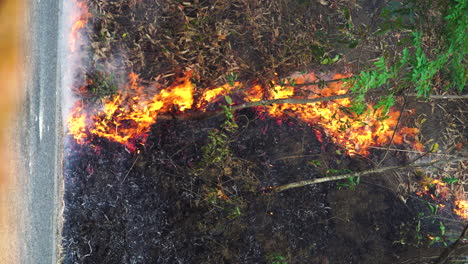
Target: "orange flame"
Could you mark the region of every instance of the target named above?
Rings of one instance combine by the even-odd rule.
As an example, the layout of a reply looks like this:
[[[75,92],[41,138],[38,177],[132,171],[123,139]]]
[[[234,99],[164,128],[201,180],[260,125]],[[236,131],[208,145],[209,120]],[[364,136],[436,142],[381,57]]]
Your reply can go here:
[[[87,128],[86,124],[87,116],[83,111],[81,104],[81,102],[78,102],[76,106],[70,114],[67,120],[68,128],[69,131],[68,134],[72,135],[79,144],[83,144],[86,142],[87,134],[86,135]]]
[[[468,201],[464,200],[457,200],[456,199],[455,204],[454,212],[461,217],[465,219],[468,219]]]
[[[74,2],[78,8],[79,10],[78,15],[72,20],[76,21],[73,23],[69,38],[70,44],[70,50],[75,53],[79,32],[79,30],[84,28],[86,25],[91,15],[88,11],[88,8],[85,2],[80,0],[74,0]]]
[[[422,190],[415,193],[419,196],[424,197],[430,197],[434,202],[438,203],[440,208],[444,208],[448,202],[450,197],[455,197],[453,212],[462,218],[468,219],[468,201],[457,197],[460,197],[460,194],[455,192],[455,193],[450,190],[447,183],[437,179],[433,179],[426,176],[425,175],[422,184]]]
[[[85,115],[82,105],[77,105],[68,120],[69,133],[81,144],[89,140],[92,135],[105,138],[128,145],[132,145],[131,141],[135,139],[144,139],[145,135],[161,113],[173,112],[178,113],[191,109],[195,111],[206,111],[206,107],[213,102],[228,94],[239,94],[243,101],[257,101],[263,99],[271,99],[294,98],[298,94],[302,97],[313,98],[343,94],[347,93],[347,88],[342,81],[331,82],[326,86],[320,88],[316,85],[303,86],[299,88],[286,84],[280,85],[273,83],[273,91],[269,94],[264,94],[265,89],[258,85],[252,87],[241,92],[239,88],[242,88],[240,83],[234,83],[234,87],[228,84],[205,91],[195,102],[194,96],[195,92],[194,86],[190,81],[190,74],[169,88],[160,90],[157,94],[150,98],[144,92],[146,88],[141,85],[137,74],[131,73],[126,87],[117,95],[111,99],[106,100],[102,109],[94,111],[93,115]],[[398,117],[400,113],[396,111],[391,111],[388,119],[378,120],[381,112],[372,110],[372,105],[368,105],[369,113],[358,122],[342,108],[349,107],[352,102],[348,99],[341,99],[332,101],[300,105],[292,104],[276,104],[266,107],[267,113],[274,118],[281,118],[286,113],[290,113],[311,125],[319,125],[333,142],[345,148],[350,155],[367,155],[369,146],[386,144],[390,143]],[[397,144],[402,144],[417,133],[417,129],[403,127],[402,132],[395,133],[393,140]],[[316,81],[317,77],[312,73],[296,76],[289,79],[295,80],[297,84]],[[340,79],[350,76],[346,75],[335,74],[332,79]]]
[[[348,113],[341,109],[352,106],[350,99],[346,98],[325,102],[313,103],[301,105],[291,104],[276,105],[269,109],[269,113],[275,117],[280,117],[286,112],[291,112],[304,121],[312,125],[318,125],[323,128],[326,134],[337,144],[345,148],[348,154],[353,155],[357,154],[364,155],[369,155],[368,147],[387,144],[391,141],[400,113],[397,111],[392,111],[388,114],[389,118],[380,121],[379,118],[382,114],[381,110],[373,111],[373,105],[369,104],[367,113],[358,122]],[[339,95],[347,93],[347,87],[342,81],[330,82],[326,87],[320,89],[317,85],[305,86],[303,90],[305,90],[310,94],[308,98],[315,98],[327,96]],[[404,138],[413,136],[419,132],[417,128],[403,128],[400,132],[396,133],[393,139],[394,144],[400,144],[404,143]],[[316,82],[317,78],[313,72],[299,77],[297,83],[306,83]],[[286,98],[292,96],[292,87],[288,90],[275,88],[280,91],[273,98]],[[335,80],[350,77],[350,75],[335,74],[332,79]]]
[[[133,73],[129,75],[129,81],[127,85],[127,90],[116,96],[111,100],[106,101],[102,109],[90,117],[83,113],[83,108],[77,105],[67,121],[70,134],[74,136],[78,143],[82,144],[87,141],[88,136],[85,132],[85,127],[87,127],[89,132],[94,135],[105,138],[124,144],[128,144],[131,139],[135,139],[145,135],[149,130],[151,125],[156,122],[159,113],[164,112],[168,112],[173,107],[177,107],[177,111],[183,111],[192,107],[194,86],[189,82],[189,78],[185,78],[182,83],[161,91],[148,100],[139,100],[143,98],[140,94],[143,88],[139,83],[139,78],[137,74]],[[87,121],[93,124],[86,126]],[[131,91],[132,93],[126,92]]]

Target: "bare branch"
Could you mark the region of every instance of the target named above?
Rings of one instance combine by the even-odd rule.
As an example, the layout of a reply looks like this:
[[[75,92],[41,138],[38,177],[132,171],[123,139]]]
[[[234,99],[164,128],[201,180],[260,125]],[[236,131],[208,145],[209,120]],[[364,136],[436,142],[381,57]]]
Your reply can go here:
[[[464,95],[429,95],[429,98],[432,99],[468,99],[468,94]],[[420,97],[416,94],[409,94],[406,96],[415,97]]]
[[[286,190],[315,184],[320,183],[332,181],[343,180],[352,177],[356,177],[367,176],[372,174],[376,174],[385,172],[410,168],[416,168],[433,166],[446,163],[453,162],[463,161],[468,159],[468,157],[461,157],[456,159],[446,160],[440,160],[432,161],[427,163],[411,164],[399,166],[392,166],[373,169],[341,175],[320,178],[309,180],[300,181],[278,186],[273,187],[273,192],[281,192]]]
[[[253,107],[269,105],[276,104],[304,104],[321,102],[330,101],[338,99],[342,99],[351,97],[351,94],[348,93],[346,94],[325,97],[313,98],[312,99],[306,98],[286,98],[282,99],[262,100],[252,102],[248,102],[238,105],[232,106],[232,110],[238,110]],[[175,116],[162,115],[158,116],[158,119],[170,119],[193,120],[200,120],[217,116],[223,114],[225,110],[219,110],[211,112],[204,112],[186,113],[182,115]]]

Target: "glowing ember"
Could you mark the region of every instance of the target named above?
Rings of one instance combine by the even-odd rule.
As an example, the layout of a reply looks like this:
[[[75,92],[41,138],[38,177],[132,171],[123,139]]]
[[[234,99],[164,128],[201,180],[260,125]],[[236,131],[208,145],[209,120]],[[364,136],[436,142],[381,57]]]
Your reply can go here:
[[[70,44],[70,50],[75,53],[77,40],[78,38],[79,30],[85,27],[86,24],[91,16],[92,15],[88,12],[88,8],[86,4],[86,3],[79,0],[74,0],[74,2],[79,9],[79,11],[75,18],[72,20],[74,21],[70,34],[69,38]]]
[[[243,101],[257,101],[262,99],[305,98],[311,99],[319,97],[345,94],[348,90],[342,81],[331,82],[326,86],[320,88],[316,85],[301,85],[296,87],[285,84],[281,86],[274,83],[271,94],[264,94],[265,89],[258,84],[241,92],[241,84],[235,82],[233,86],[226,84],[216,88],[207,90],[195,102],[194,98],[195,90],[193,85],[190,81],[190,74],[176,82],[173,86],[161,90],[151,98],[144,92],[146,88],[141,85],[137,74],[131,72],[127,85],[118,95],[105,101],[102,109],[96,110],[90,115],[83,113],[82,106],[78,104],[68,120],[69,133],[81,144],[95,136],[102,137],[131,146],[134,140],[144,141],[150,126],[156,122],[158,115],[170,113],[175,114],[191,109],[195,111],[206,111],[206,107],[228,94],[236,94]],[[299,105],[295,104],[275,104],[265,108],[268,114],[275,118],[282,118],[285,113],[292,115],[311,125],[319,125],[326,135],[319,134],[323,141],[323,136],[327,136],[335,143],[345,148],[348,154],[353,155],[357,154],[364,155],[369,154],[367,147],[388,144],[392,139],[395,144],[407,143],[419,130],[411,128],[403,128],[393,136],[396,123],[400,113],[396,111],[391,111],[388,118],[379,121],[381,114],[379,110],[373,111],[372,104],[368,106],[368,114],[356,121],[354,117],[344,109],[352,104],[348,98],[331,101]],[[298,85],[317,81],[314,73],[299,75],[294,75],[288,80],[294,80]],[[350,76],[337,74],[332,79],[340,79]]]

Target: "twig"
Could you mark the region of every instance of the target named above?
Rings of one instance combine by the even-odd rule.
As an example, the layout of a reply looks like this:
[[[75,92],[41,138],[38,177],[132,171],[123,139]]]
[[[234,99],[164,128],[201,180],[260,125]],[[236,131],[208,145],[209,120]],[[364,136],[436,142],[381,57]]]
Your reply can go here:
[[[348,98],[352,96],[352,95],[348,93],[346,94],[338,95],[325,97],[313,98],[312,99],[306,98],[302,99],[288,98],[281,99],[263,100],[251,102],[244,103],[240,105],[234,106],[232,108],[233,110],[237,110],[245,108],[275,104],[304,104],[321,102],[334,100]]]
[[[442,160],[432,161],[427,163],[413,164],[404,165],[400,166],[392,166],[373,169],[368,170],[364,171],[351,173],[342,175],[326,177],[309,180],[300,181],[278,186],[273,187],[273,192],[281,192],[289,189],[301,187],[325,182],[341,180],[346,179],[352,177],[358,177],[390,171],[399,170],[409,168],[416,168],[432,166],[450,162],[454,162],[466,160],[468,159],[468,157],[460,157],[460,158],[449,160],[450,161]]]
[[[140,156],[137,156],[134,161],[130,168],[127,172],[120,184],[122,185],[126,179],[130,172],[133,168]]]
[[[385,160],[389,152],[389,150],[392,144],[397,131],[399,125],[401,121],[402,116],[406,106],[407,101],[405,97],[403,97],[404,101],[404,102],[400,111],[400,113],[391,138],[386,150],[384,156],[377,165],[377,167],[381,167],[380,166]]]
[[[404,152],[413,153],[421,154],[423,152],[419,151],[409,150],[401,149],[392,148],[388,149],[390,151]],[[448,157],[457,157],[456,155],[452,155],[443,153],[429,153],[432,155],[440,155]],[[369,148],[375,149],[386,150],[388,148],[381,147],[369,146]]]

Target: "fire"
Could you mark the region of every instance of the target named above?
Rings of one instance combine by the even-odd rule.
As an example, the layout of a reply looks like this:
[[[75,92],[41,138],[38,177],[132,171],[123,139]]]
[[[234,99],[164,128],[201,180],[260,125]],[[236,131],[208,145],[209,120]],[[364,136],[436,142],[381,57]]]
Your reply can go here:
[[[179,80],[173,85],[165,89],[161,89],[150,98],[144,90],[155,90],[155,87],[143,87],[137,74],[130,73],[127,84],[118,95],[104,101],[103,107],[88,114],[84,113],[82,105],[77,105],[68,120],[69,134],[74,136],[78,143],[83,144],[95,136],[105,138],[130,146],[137,140],[144,142],[146,135],[160,114],[179,114],[187,110],[196,111],[207,111],[207,106],[229,94],[233,94],[243,102],[265,99],[302,98],[306,97],[311,99],[319,97],[346,94],[347,88],[343,81],[333,81],[323,87],[316,85],[304,85],[304,83],[316,82],[318,78],[313,73],[298,75],[293,75],[289,80],[302,85],[297,87],[287,83],[279,84],[272,82],[272,90],[269,94],[265,93],[266,89],[257,84],[246,90],[239,82],[224,85],[207,90],[195,99],[195,87],[190,81],[190,74]],[[332,101],[300,105],[294,104],[274,104],[265,108],[268,114],[274,118],[282,118],[286,112],[313,126],[320,126],[327,136],[335,143],[345,148],[349,155],[369,155],[368,147],[373,146],[387,144],[393,139],[394,143],[401,144],[406,142],[417,133],[418,129],[404,128],[393,136],[396,123],[400,113],[396,111],[391,111],[388,118],[379,121],[381,113],[372,109],[372,105],[368,106],[369,113],[357,121],[351,114],[342,109],[351,106],[351,101],[347,98]],[[332,80],[349,77],[349,75],[334,74]]]
[[[294,74],[285,82],[280,84],[272,80],[270,90],[258,85],[247,88],[238,82],[225,84],[221,86],[206,90],[199,96],[195,91],[194,86],[190,81],[190,73],[185,77],[166,89],[160,89],[156,87],[142,87],[137,73],[129,73],[127,85],[117,95],[112,98],[103,99],[103,105],[101,109],[88,109],[79,102],[69,116],[67,123],[69,132],[80,145],[89,142],[95,137],[105,138],[124,144],[133,149],[136,141],[144,142],[152,124],[156,122],[159,115],[163,113],[179,114],[187,110],[196,111],[207,111],[209,106],[223,97],[232,94],[236,94],[236,102],[255,102],[263,99],[267,100],[289,98],[315,98],[346,94],[348,89],[342,81],[333,81],[351,76],[347,74],[334,74],[326,85],[305,85],[316,82],[320,79],[313,72],[306,74]],[[343,110],[351,105],[351,101],[347,98],[325,102],[313,103],[300,105],[296,104],[275,104],[264,108],[272,118],[281,118],[287,113],[296,117],[312,126],[319,126],[323,129],[324,135],[314,128],[316,134],[320,133],[320,138],[328,137],[336,144],[344,148],[349,155],[369,155],[368,147],[393,143],[397,144],[410,143],[418,150],[422,150],[423,146],[419,143],[414,143],[414,135],[420,132],[415,128],[403,128],[394,133],[400,113],[392,110],[386,119],[379,118],[383,115],[380,110],[374,110],[373,105],[369,104],[367,114],[357,120],[349,111]],[[84,0],[72,0],[80,11],[73,19],[73,23],[70,34],[70,48],[73,53],[76,49],[77,39],[80,30],[84,28],[91,16]],[[158,91],[155,95],[148,95],[147,90]]]
[[[464,200],[457,200],[456,199],[455,204],[454,212],[458,215],[463,218],[468,219],[468,201]]]
[[[232,91],[233,88],[239,86],[240,84],[239,82],[235,82],[233,86],[232,86],[228,84],[223,85],[217,88],[205,91],[202,97],[197,105],[197,108],[201,108],[215,99],[228,94]]]
[[[69,38],[70,44],[70,50],[75,53],[79,32],[79,30],[84,28],[86,25],[91,15],[88,11],[88,8],[85,2],[83,2],[80,0],[73,0],[77,7],[78,7],[79,11],[75,18],[73,19],[74,23],[73,23]]]
[[[451,191],[447,183],[442,181],[438,179],[434,179],[424,176],[424,179],[422,183],[422,190],[415,193],[419,196],[430,198],[431,201],[437,203],[440,208],[445,208],[451,199],[449,198],[453,198],[454,202],[453,212],[460,217],[464,219],[468,219],[468,201],[459,197],[464,196],[456,192]]]
[[[129,77],[129,81],[127,85],[126,90],[112,99],[105,102],[103,108],[99,111],[95,112],[91,119],[92,124],[89,131],[91,134],[124,144],[132,144],[131,140],[134,139],[144,138],[151,125],[156,122],[157,118],[160,113],[166,113],[172,110],[179,112],[192,108],[194,86],[190,83],[189,78],[185,78],[182,82],[174,86],[162,90],[147,101],[142,94],[143,87],[139,86],[139,76],[133,73]],[[75,119],[69,121],[70,133],[78,140],[84,140],[87,136],[82,133],[75,133],[77,127],[81,128],[83,117],[75,113]],[[131,91],[137,94],[124,92]],[[79,107],[77,111],[83,111]],[[88,119],[85,115],[84,119]]]
[[[390,143],[400,114],[398,111],[391,111],[388,115],[389,119],[379,120],[382,115],[381,110],[373,111],[373,105],[369,104],[367,114],[356,121],[354,117],[342,109],[352,106],[350,99],[346,98],[325,102],[313,103],[301,105],[293,104],[286,104],[274,106],[268,112],[275,117],[280,117],[286,112],[290,112],[311,125],[317,125],[323,128],[327,135],[337,144],[345,148],[348,154],[353,155],[357,154],[364,155],[369,155],[368,146],[384,145]],[[312,98],[346,94],[347,88],[343,81],[330,82],[325,88],[319,88],[318,85],[304,86],[303,90],[309,94],[308,98]],[[418,129],[412,128],[403,128],[400,132],[396,133],[393,139],[394,144],[403,144],[405,137],[411,137],[418,133]],[[317,82],[318,79],[314,73],[310,73],[296,77],[296,83],[299,84]],[[292,86],[290,90],[280,89],[278,93],[274,95],[274,99],[281,98],[287,98],[292,96]],[[335,74],[331,80],[336,80],[350,77],[350,75]],[[422,150],[420,145],[414,145],[418,150]]]
[[[78,102],[75,108],[69,116],[67,120],[68,128],[69,132],[68,134],[72,135],[79,144],[83,144],[86,142],[87,134],[86,135],[87,128],[86,124],[87,116],[83,111],[81,104],[81,102]]]

